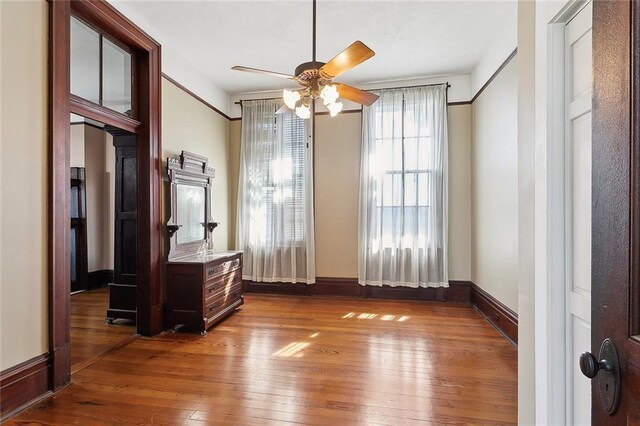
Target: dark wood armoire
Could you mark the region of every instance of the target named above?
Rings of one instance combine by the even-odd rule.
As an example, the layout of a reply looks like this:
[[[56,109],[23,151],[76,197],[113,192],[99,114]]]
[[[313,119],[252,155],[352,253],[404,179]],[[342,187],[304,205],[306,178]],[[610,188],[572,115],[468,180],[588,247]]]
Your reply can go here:
[[[137,280],[137,177],[136,136],[116,128],[107,127],[105,128],[113,137],[113,144],[115,148],[115,192],[114,257],[114,282],[109,284],[109,305],[107,313],[107,319],[110,323],[117,319],[123,319],[136,320]]]

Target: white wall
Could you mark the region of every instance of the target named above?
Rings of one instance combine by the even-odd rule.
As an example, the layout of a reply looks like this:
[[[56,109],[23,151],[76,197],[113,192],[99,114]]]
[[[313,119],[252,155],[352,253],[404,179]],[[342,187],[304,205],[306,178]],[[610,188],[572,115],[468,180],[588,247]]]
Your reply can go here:
[[[316,116],[315,157],[315,234],[316,274],[320,277],[333,277],[356,278],[358,274],[358,205],[361,140],[361,113],[340,114],[332,119],[329,115]]]
[[[215,106],[224,113],[228,113],[228,94],[207,76],[187,60],[179,50],[171,46],[171,41],[163,37],[154,27],[152,22],[149,22],[138,13],[136,8],[131,6],[131,0],[112,0],[109,2],[125,16],[132,21],[140,28],[156,40],[162,47],[161,67],[163,72],[183,85],[209,103]]]
[[[536,107],[534,78],[535,68],[534,50],[535,46],[534,27],[537,4],[528,0],[519,0],[518,5],[518,53],[516,57],[518,78],[518,115],[517,119],[518,127],[518,232],[519,247],[518,296],[518,420],[520,424],[554,424],[554,422],[536,420],[535,410],[536,400],[535,359],[535,337],[534,244],[535,227],[534,222],[534,160],[535,156],[534,141],[534,112]],[[557,392],[565,393],[559,388]]]
[[[87,243],[88,272],[114,269],[114,229],[115,195],[115,149],[112,142],[112,137],[107,132],[92,126],[81,124],[72,124],[70,128],[70,149],[71,167],[81,167],[85,168]]]
[[[518,44],[518,34],[517,21],[508,21],[495,37],[493,42],[483,54],[482,58],[474,68],[471,74],[471,91],[474,96],[509,56],[514,50]],[[509,2],[510,7],[516,7],[516,2]]]
[[[497,76],[474,102],[472,106],[473,116],[473,137],[471,163],[472,222],[471,251],[471,278],[474,283],[514,311],[518,313],[518,191],[517,110],[517,70],[516,61],[512,60]]]
[[[162,82],[162,135],[163,161],[169,156],[177,157],[184,150],[208,157],[210,166],[215,168],[215,176],[212,187],[212,212],[213,220],[221,223],[214,232],[214,249],[219,250],[225,250],[231,246],[229,236],[231,223],[229,197],[229,168],[228,163],[229,121],[163,77]],[[165,186],[163,197],[166,216],[167,212],[167,195]],[[169,219],[165,216],[164,221]]]
[[[471,280],[471,238],[472,234],[471,227],[472,207],[471,165],[472,143],[472,105],[461,105],[448,107],[449,165],[449,209],[448,213],[449,221],[449,245],[448,249],[449,269],[449,279],[467,281]]]
[[[85,147],[84,134],[85,126],[80,124],[75,124],[70,126],[70,167],[85,167]]]
[[[47,61],[48,3],[42,0],[19,2],[0,1],[0,49],[1,53],[0,76],[0,291],[0,371],[48,351],[47,350],[47,105]]]
[[[113,144],[113,136],[105,131],[104,136],[104,160],[105,158],[102,195],[103,197],[103,207],[108,214],[102,224],[102,231],[105,247],[103,254],[103,269],[110,270],[114,269],[115,218],[115,148]]]
[[[107,233],[109,229],[104,223],[112,223],[114,219],[114,208],[109,208],[111,204],[108,190],[110,177],[107,173],[106,154],[106,132],[91,126],[85,126],[85,150],[86,186],[88,272],[103,270],[113,270],[113,263],[105,263],[105,259],[109,259],[108,251],[112,253],[111,258],[113,257],[114,243],[113,237]],[[114,150],[112,144],[110,149]]]

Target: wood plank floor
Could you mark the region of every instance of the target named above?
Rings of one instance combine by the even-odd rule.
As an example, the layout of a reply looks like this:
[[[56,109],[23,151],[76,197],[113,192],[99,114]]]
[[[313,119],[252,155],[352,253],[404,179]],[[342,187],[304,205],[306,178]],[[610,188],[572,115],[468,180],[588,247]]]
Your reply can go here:
[[[115,346],[136,333],[135,326],[130,321],[117,320],[111,325],[106,323],[105,318],[108,306],[108,288],[101,288],[71,295],[71,364],[77,368]]]
[[[72,375],[73,384],[12,420],[8,424],[53,424],[68,423],[97,425],[120,423],[151,424],[317,424],[321,425],[372,424],[515,424],[517,420],[517,351],[469,306],[425,302],[338,298],[258,295],[248,294],[244,308],[211,330],[207,336],[183,333],[168,333],[152,338],[140,338]]]

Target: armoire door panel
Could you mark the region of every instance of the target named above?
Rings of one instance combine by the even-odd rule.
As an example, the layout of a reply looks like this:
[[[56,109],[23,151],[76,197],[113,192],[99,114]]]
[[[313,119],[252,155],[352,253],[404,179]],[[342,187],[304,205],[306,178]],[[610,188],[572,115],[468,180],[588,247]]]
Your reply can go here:
[[[113,142],[115,149],[115,211],[114,254],[114,283],[110,285],[110,298],[107,316],[109,320],[119,318],[136,319],[137,249],[137,158],[136,136],[117,130],[112,130]]]

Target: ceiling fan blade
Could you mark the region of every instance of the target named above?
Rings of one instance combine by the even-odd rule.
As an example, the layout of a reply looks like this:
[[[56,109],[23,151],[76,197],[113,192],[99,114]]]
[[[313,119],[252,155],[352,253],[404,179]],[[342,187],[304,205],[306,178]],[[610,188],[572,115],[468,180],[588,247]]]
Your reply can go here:
[[[339,83],[337,83],[337,90],[340,97],[363,105],[369,106],[375,102],[379,97],[378,95],[355,88],[354,87]]]
[[[320,68],[320,72],[322,76],[332,79],[340,75],[367,60],[375,55],[375,52],[360,41],[356,41]]]
[[[294,76],[282,73],[271,71],[254,68],[242,66],[234,66],[233,65],[232,70],[242,71],[268,75],[276,77],[290,79],[294,79]]]

